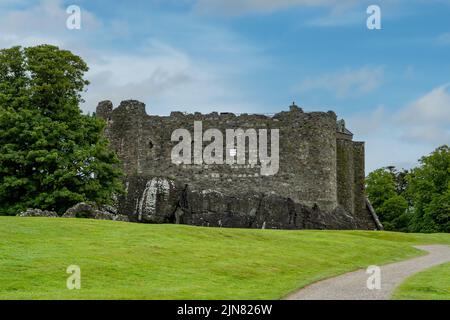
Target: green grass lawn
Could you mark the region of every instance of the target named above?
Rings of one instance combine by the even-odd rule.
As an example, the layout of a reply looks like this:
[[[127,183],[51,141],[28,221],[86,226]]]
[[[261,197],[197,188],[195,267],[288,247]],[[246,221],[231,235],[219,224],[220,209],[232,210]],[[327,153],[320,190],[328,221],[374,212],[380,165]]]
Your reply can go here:
[[[450,263],[447,263],[431,268],[412,276],[399,286],[395,292],[394,291],[393,299],[411,300],[450,300]]]
[[[345,231],[295,231],[204,228],[179,225],[151,225],[79,219],[0,217],[0,299],[278,299],[295,290],[315,281],[374,264],[382,264],[409,258],[423,253],[410,246],[414,244],[450,243],[450,234],[405,234],[385,232]],[[78,265],[81,269],[81,290],[67,290],[66,285],[66,268],[70,265]]]

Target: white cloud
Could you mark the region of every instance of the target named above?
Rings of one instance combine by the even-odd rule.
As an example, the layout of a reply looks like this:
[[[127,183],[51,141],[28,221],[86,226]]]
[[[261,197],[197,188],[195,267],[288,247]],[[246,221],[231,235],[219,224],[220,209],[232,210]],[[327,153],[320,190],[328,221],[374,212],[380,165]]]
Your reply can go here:
[[[197,0],[196,9],[201,12],[218,12],[235,15],[249,13],[270,13],[276,11],[298,6],[311,7],[335,7],[353,5],[359,2],[356,0],[276,0],[278,1],[270,0]]]
[[[238,16],[248,14],[270,14],[279,11],[297,8],[305,9],[312,8],[318,8],[323,10],[314,14],[302,21],[305,25],[315,27],[324,27],[348,25],[361,22],[365,23],[366,16],[365,9],[360,9],[372,3],[372,0],[197,0],[194,7],[196,12],[203,14],[215,14],[233,16]]]
[[[371,92],[381,85],[384,74],[384,69],[380,66],[372,67],[366,66],[359,69],[347,69],[340,72],[318,76],[319,77],[308,78],[304,80],[293,89],[302,92],[306,92],[314,90],[323,90],[335,93],[338,98],[343,98],[355,94],[365,94]]]
[[[231,93],[236,90],[221,73],[212,66],[206,65],[194,60],[186,54],[160,42],[151,42],[146,50],[153,53],[151,55],[115,54],[108,55],[101,64],[93,64],[87,78],[92,82],[86,95],[85,110],[93,111],[98,102],[105,99],[112,100],[115,105],[126,99],[137,99],[148,103],[148,112],[155,114],[167,114],[175,108],[181,108],[181,111],[205,111],[214,106],[214,103],[219,103],[223,107],[227,100],[239,99]]]
[[[306,25],[312,26],[323,27],[338,26],[347,25],[360,22],[364,25],[367,17],[364,10],[360,10],[356,9],[357,5],[362,6],[364,1],[340,1],[332,6],[328,13],[324,15],[316,17],[308,21]]]
[[[404,128],[402,135],[403,138],[410,141],[427,142],[438,144],[448,143],[450,140],[450,84],[445,84],[434,89],[429,92],[398,112],[394,117],[393,121],[397,125]]]
[[[359,24],[365,26],[367,17],[366,9],[370,5],[379,5],[382,10],[383,21],[390,20],[409,15],[413,6],[420,6],[434,2],[435,3],[450,2],[446,0],[380,0],[376,1],[370,0],[190,0],[194,5],[194,11],[204,14],[210,14],[230,16],[237,16],[249,14],[270,14],[278,11],[298,9],[300,14],[311,8],[315,10],[308,10],[309,15],[303,18],[299,23],[309,26],[316,27],[331,27],[353,25]]]
[[[383,126],[385,120],[387,116],[385,108],[383,105],[380,105],[371,112],[357,113],[347,119],[348,125],[350,129],[359,135],[367,135],[375,133],[379,131]]]
[[[5,11],[0,14],[0,29],[3,36],[3,40],[12,40],[17,41],[16,38],[23,39],[34,39],[32,38],[43,39],[42,35],[51,35],[50,39],[59,38],[73,38],[78,35],[84,35],[99,28],[101,24],[97,18],[90,12],[83,8],[81,12],[82,26],[82,31],[67,30],[66,21],[69,16],[66,12],[66,8],[63,5],[61,0],[42,0],[37,4],[24,9],[20,9]],[[0,45],[8,44],[8,42],[2,42]]]
[[[413,142],[428,142],[437,145],[441,145],[450,142],[450,131],[449,129],[427,125],[422,126],[414,126],[405,128],[403,132],[402,137],[406,140]]]
[[[366,175],[367,174],[376,169],[388,166],[394,166],[400,169],[402,168],[409,169],[418,165],[418,159],[434,150],[438,145],[419,143],[404,140],[396,136],[394,132],[386,128],[385,132],[378,132],[362,137],[365,142]]]
[[[366,140],[366,157],[367,173],[379,167],[391,165],[408,168],[415,166],[420,157],[431,152],[440,145],[448,144],[450,140],[450,83],[435,88],[394,113],[389,113],[384,107],[380,106],[370,113],[356,115],[348,118],[348,126],[357,133],[357,139]]]
[[[450,45],[450,32],[448,32],[446,33],[440,34],[436,39],[436,43],[440,45]]]
[[[0,10],[0,47],[10,47],[14,45],[31,46],[45,43],[52,44],[71,51],[79,55],[88,63],[90,70],[86,75],[91,84],[84,95],[85,102],[81,108],[86,112],[93,112],[99,101],[107,99],[112,100],[116,106],[124,99],[137,99],[147,103],[148,111],[153,114],[166,114],[175,108],[185,111],[210,111],[212,107],[218,107],[220,111],[239,111],[243,108],[256,111],[258,107],[247,102],[236,80],[241,72],[246,72],[258,63],[258,52],[245,41],[226,30],[205,25],[196,25],[183,29],[183,40],[187,38],[192,46],[201,49],[200,45],[213,47],[217,55],[223,58],[209,61],[203,56],[194,57],[184,50],[154,38],[143,40],[125,52],[103,47],[97,43],[95,39],[121,40],[122,36],[127,34],[126,23],[118,21],[109,22],[105,25],[100,19],[82,7],[82,30],[67,30],[66,21],[68,16],[61,0],[41,0],[38,4],[21,9]],[[120,33],[113,33],[109,28],[124,30]],[[238,56],[239,60],[227,61]],[[232,63],[234,68],[228,68]]]
[[[438,87],[432,90],[412,103],[402,110],[396,115],[396,118],[399,123],[405,123],[417,125],[417,124],[440,125],[450,126],[450,83]]]

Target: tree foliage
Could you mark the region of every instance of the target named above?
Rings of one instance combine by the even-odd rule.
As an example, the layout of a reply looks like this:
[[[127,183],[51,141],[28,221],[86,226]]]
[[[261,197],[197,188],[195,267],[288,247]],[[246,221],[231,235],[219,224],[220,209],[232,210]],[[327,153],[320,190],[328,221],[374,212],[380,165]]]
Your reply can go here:
[[[64,212],[67,208],[80,201],[90,201],[102,204],[110,203],[114,195],[122,190],[121,179],[121,171],[118,166],[118,158],[108,147],[108,141],[103,137],[104,122],[96,117],[82,114],[79,105],[82,101],[81,94],[88,82],[84,79],[84,75],[89,69],[83,60],[70,52],[48,45],[26,48],[16,47],[0,50],[0,214],[13,214],[30,207]]]
[[[387,230],[418,232],[450,232],[450,148],[445,145],[438,148],[428,156],[422,157],[419,161],[419,166],[409,172],[405,170],[399,172],[392,167],[378,169],[369,174],[366,180],[366,191],[371,202],[381,221]]]
[[[409,220],[407,211],[408,207],[408,201],[401,195],[402,191],[402,187],[399,186],[402,180],[397,177],[397,172],[392,166],[391,167],[378,169],[370,173],[366,179],[366,190],[369,199],[378,215],[381,222],[386,230],[400,230],[405,231],[408,227]]]
[[[371,202],[374,208],[379,208],[386,201],[392,197],[396,195],[396,186],[393,174],[389,171],[383,168],[374,171],[370,173],[366,179],[366,191]]]
[[[436,149],[433,153],[428,156],[424,157],[420,160],[420,166],[412,170],[408,178],[408,187],[407,192],[409,196],[414,204],[414,213],[411,225],[411,231],[418,232],[450,232],[450,148],[445,145]]]

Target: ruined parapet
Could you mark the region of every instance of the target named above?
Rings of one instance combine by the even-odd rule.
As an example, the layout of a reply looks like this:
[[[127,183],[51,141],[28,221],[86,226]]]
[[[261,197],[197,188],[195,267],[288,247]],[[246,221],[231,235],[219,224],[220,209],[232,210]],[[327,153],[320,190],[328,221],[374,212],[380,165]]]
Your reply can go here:
[[[113,105],[111,101],[108,100],[104,101],[100,101],[96,109],[96,116],[105,119],[103,120],[108,120],[113,109]]]
[[[125,100],[127,101],[122,101],[117,110],[123,112],[123,114],[126,114],[130,116],[142,117],[146,115],[146,109],[145,104],[139,101],[135,100]]]
[[[146,134],[143,129],[143,124],[147,115],[145,109],[145,104],[135,100],[121,101],[123,102],[114,110],[111,101],[100,102],[97,108],[96,114],[106,120],[108,124],[105,133],[110,140],[112,146],[116,151],[122,161],[124,167],[124,171],[128,174],[141,174],[142,161],[145,161],[142,155],[146,153],[148,145],[146,138]]]
[[[122,101],[117,108],[113,109],[113,105],[110,100],[100,101],[96,108],[96,116],[97,116],[106,120],[111,120],[112,116],[119,117],[123,120],[138,121],[142,120],[147,115],[146,113],[145,104],[136,100],[130,100]]]

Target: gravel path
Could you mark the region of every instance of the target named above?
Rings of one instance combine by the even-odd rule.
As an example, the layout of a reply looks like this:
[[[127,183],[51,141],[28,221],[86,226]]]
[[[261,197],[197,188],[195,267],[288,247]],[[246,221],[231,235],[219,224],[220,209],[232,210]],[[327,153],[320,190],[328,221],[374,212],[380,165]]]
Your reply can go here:
[[[285,299],[290,300],[384,300],[389,299],[396,287],[408,277],[427,268],[450,261],[450,247],[446,245],[429,245],[425,246],[416,246],[417,249],[428,251],[428,255],[419,257],[396,263],[380,266],[381,270],[381,289],[368,290],[366,282],[370,276],[364,269],[348,273],[332,278],[317,282],[287,296]]]

